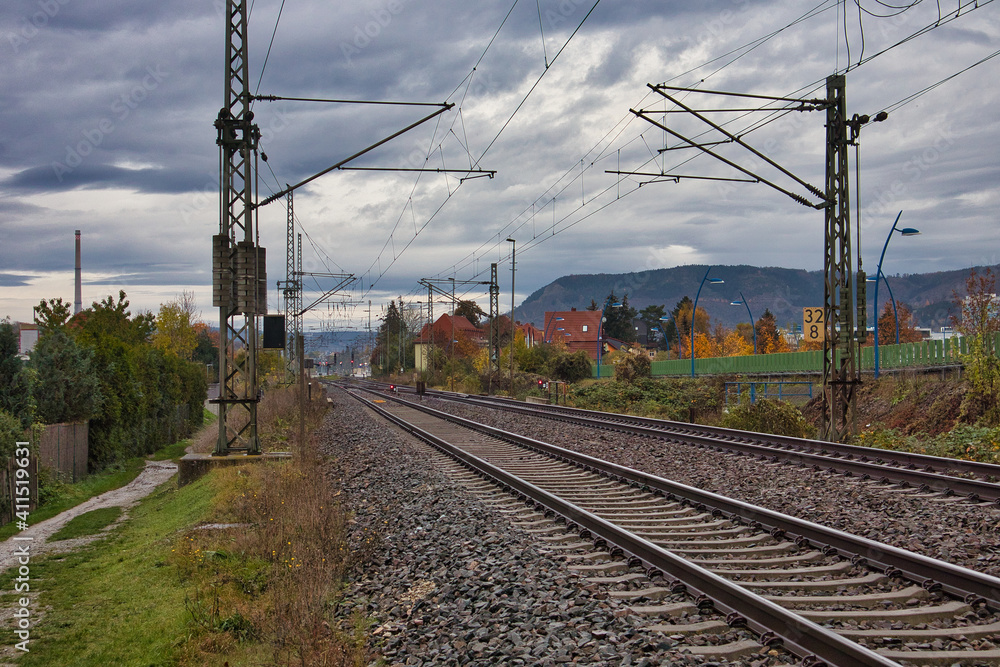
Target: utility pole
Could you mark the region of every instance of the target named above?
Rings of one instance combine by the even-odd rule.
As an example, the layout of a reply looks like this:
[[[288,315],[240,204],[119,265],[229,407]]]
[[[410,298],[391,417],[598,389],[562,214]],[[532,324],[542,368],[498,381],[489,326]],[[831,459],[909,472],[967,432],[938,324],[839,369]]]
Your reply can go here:
[[[846,115],[846,81],[844,75],[833,75],[827,78],[827,142],[824,277],[824,312],[826,319],[823,366],[823,411],[821,421],[821,437],[830,441],[842,441],[856,431],[856,390],[861,381],[858,359],[858,341],[864,337],[866,326],[866,295],[865,276],[860,266],[860,251],[856,290],[853,281],[848,158],[848,146],[855,142],[861,124],[868,121],[867,117],[848,119]],[[855,290],[856,294],[857,331],[855,331]]]
[[[217,130],[217,144],[220,148],[220,230],[213,238],[213,305],[219,308],[220,317],[219,374],[219,433],[213,455],[222,456],[233,453],[260,454],[260,443],[257,431],[257,408],[259,400],[257,377],[257,316],[266,312],[266,278],[264,249],[258,246],[253,223],[253,175],[260,131],[254,123],[250,105],[247,29],[248,13],[247,0],[227,0],[227,42],[225,102],[214,124]]]
[[[449,374],[451,391],[454,391],[454,356],[455,334],[455,317],[457,309],[455,298],[455,277],[450,277],[452,291],[451,292],[452,309],[451,318],[451,330],[449,346],[451,364]]]
[[[688,114],[699,119],[723,136],[725,140],[699,142],[685,136],[657,121],[652,110],[630,110],[636,115],[680,140],[687,147],[697,149],[721,161],[750,178],[729,178],[671,173],[609,171],[613,173],[651,177],[650,182],[679,181],[683,179],[704,179],[765,184],[803,205],[824,211],[824,313],[826,324],[824,335],[822,438],[841,442],[854,432],[856,427],[856,390],[860,380],[858,343],[866,336],[866,299],[865,272],[861,269],[860,236],[858,232],[856,250],[852,249],[849,188],[848,147],[857,145],[860,128],[871,121],[882,122],[889,116],[882,110],[874,118],[856,114],[848,119],[846,113],[846,79],[842,74],[827,77],[827,97],[819,99],[800,99],[736,93],[648,84],[651,89]],[[803,180],[707,116],[726,109],[694,109],[677,97],[675,91],[693,94],[734,96],[770,101],[754,111],[773,113],[777,111],[826,111],[827,138],[825,188],[821,190]],[[734,143],[747,149],[762,161],[821,200],[817,204],[715,152],[714,147],[724,143]],[[856,282],[852,266],[852,252],[858,252],[858,267]]]
[[[489,389],[488,393],[492,395],[493,383],[499,380],[500,368],[500,327],[498,318],[499,313],[498,263],[491,263],[491,277],[489,290],[490,300],[490,330],[489,353],[490,366],[489,381]]]
[[[512,238],[507,238],[506,241],[512,244],[511,264],[512,278],[511,298],[512,306],[510,319],[511,323],[510,354],[510,397],[515,399],[514,382],[514,350],[516,337],[515,332],[514,312],[515,304],[515,282],[516,260],[516,241]]]

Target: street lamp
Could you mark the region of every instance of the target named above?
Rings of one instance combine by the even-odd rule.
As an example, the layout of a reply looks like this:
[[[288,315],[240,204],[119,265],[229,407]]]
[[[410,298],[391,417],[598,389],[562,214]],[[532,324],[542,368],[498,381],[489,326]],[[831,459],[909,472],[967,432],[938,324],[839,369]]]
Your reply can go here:
[[[757,340],[756,336],[755,323],[746,300],[740,291],[740,300],[731,301],[730,305],[732,306],[745,305],[749,316],[753,335],[754,355],[757,355]]]
[[[695,329],[695,324],[697,308],[697,304],[699,299],[701,290],[705,283],[714,284],[723,284],[725,280],[716,278],[709,278],[709,274],[711,267],[708,268],[699,286],[694,303],[692,311],[691,333],[690,340],[691,374],[692,378],[695,377],[695,349],[694,345]]]
[[[661,322],[673,321],[675,330],[678,337],[678,360],[683,358],[680,332],[672,311],[668,311],[669,317],[665,316],[660,318]],[[669,341],[665,332],[667,331],[663,330],[664,336],[667,346],[667,350],[669,353]]]
[[[543,333],[543,342],[550,343],[549,334],[548,336],[549,327],[555,322],[564,321],[564,317],[555,317],[550,320],[546,325],[545,331]],[[560,330],[559,328],[555,330]]]
[[[510,355],[510,398],[515,399],[514,384],[514,357],[515,337],[514,319],[515,297],[515,282],[516,260],[516,243],[515,239],[509,237],[505,240],[511,243],[511,263],[512,279],[511,296],[512,304],[510,320],[511,324]]]
[[[601,366],[601,359],[603,350],[602,333],[606,310],[610,307],[620,307],[624,304],[621,302],[611,302],[610,296],[605,302],[603,306],[599,323],[597,341],[597,380],[601,378],[600,370]]]
[[[898,345],[900,341],[900,336],[898,312],[897,305],[892,292],[891,287],[886,278],[885,275],[880,273],[877,277],[867,277],[866,282],[876,283],[879,278],[889,291],[890,299],[893,309],[895,328],[896,333],[895,340],[896,344]],[[878,314],[876,311],[875,318],[875,324],[874,329],[877,330],[878,324]]]
[[[885,276],[882,272],[882,264],[889,241],[893,233],[898,231],[903,236],[914,236],[920,234],[919,230],[912,228],[907,228],[897,229],[897,225],[903,211],[900,211],[896,218],[884,244],[877,267],[874,298],[875,321],[874,332],[874,376],[877,380],[880,374],[879,342],[878,309],[878,287],[879,285],[878,276],[885,280]],[[898,343],[898,314],[896,319],[897,327],[897,345]],[[893,304],[895,310],[895,300],[893,299]],[[891,289],[890,290],[890,298],[892,298]],[[886,284],[888,288],[887,280]]]

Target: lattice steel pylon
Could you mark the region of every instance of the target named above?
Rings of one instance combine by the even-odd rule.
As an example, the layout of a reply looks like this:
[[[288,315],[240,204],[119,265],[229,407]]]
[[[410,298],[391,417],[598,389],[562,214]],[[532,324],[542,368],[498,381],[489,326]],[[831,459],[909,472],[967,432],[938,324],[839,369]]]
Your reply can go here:
[[[301,309],[301,275],[297,272],[295,236],[293,192],[289,191],[287,195],[286,256],[286,278],[283,291],[285,307],[285,344],[286,368],[293,377],[297,374],[297,346],[298,336],[301,332],[301,318],[297,315]]]
[[[225,103],[215,122],[220,153],[220,230],[213,240],[213,303],[220,311],[219,374],[219,436],[212,455],[227,455],[233,453],[260,454],[260,443],[257,431],[258,384],[257,380],[258,316],[266,311],[266,283],[264,250],[257,245],[253,221],[253,187],[254,164],[260,133],[255,124],[250,106],[247,30],[248,13],[247,0],[227,0],[227,45]]]
[[[823,366],[823,412],[821,422],[821,437],[830,441],[841,441],[856,431],[856,390],[861,378],[856,337],[864,333],[864,314],[865,304],[864,274],[859,269],[857,293],[858,333],[855,333],[855,288],[853,282],[848,157],[848,134],[851,124],[846,115],[846,81],[844,75],[833,75],[827,78],[827,143],[824,275],[824,312],[826,319]]]

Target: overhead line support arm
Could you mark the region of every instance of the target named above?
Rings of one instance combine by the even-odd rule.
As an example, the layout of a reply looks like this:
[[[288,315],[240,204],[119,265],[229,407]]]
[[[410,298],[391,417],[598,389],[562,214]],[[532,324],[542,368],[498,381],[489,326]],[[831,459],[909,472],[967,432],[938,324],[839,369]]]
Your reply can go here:
[[[719,125],[677,99],[654,86],[649,85],[651,89],[681,108],[690,113],[700,120],[721,133],[729,139],[743,147],[804,187],[816,196],[825,199],[826,195],[823,191],[801,179],[765,155]]]
[[[803,197],[789,191],[766,179],[762,178],[732,161],[712,151],[649,117],[642,111],[630,109],[631,113],[694,147],[699,149],[726,164],[758,181],[767,185],[789,197],[793,200],[807,207],[819,209],[825,208],[828,204],[825,200],[819,204],[813,204]]]
[[[448,103],[447,105],[368,147],[298,183],[268,197],[257,204],[256,208],[264,206],[309,183],[317,178],[341,167],[351,161],[381,146],[429,120],[454,107],[454,103]]]

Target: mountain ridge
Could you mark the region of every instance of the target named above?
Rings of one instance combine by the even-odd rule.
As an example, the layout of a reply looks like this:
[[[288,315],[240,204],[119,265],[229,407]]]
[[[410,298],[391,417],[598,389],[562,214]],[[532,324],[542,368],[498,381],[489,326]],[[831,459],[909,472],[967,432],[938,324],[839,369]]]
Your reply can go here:
[[[801,323],[802,308],[823,306],[823,271],[742,265],[713,266],[693,264],[669,268],[617,274],[573,274],[559,278],[533,292],[514,311],[516,320],[542,326],[545,311],[583,310],[594,300],[600,305],[612,291],[619,299],[628,294],[629,305],[639,310],[651,305],[664,305],[669,312],[685,296],[694,299],[705,274],[725,281],[717,286],[704,283],[698,305],[706,310],[713,322],[718,321],[730,328],[748,319],[746,307],[729,305],[743,294],[755,320],[760,318],[766,309],[773,313],[780,328]],[[1000,264],[949,271],[886,276],[894,297],[914,312],[914,325],[937,330],[949,324],[951,315],[958,313],[952,296],[956,292],[964,294],[966,279],[973,268],[980,273],[990,268],[996,276],[1000,276]],[[874,283],[868,283],[868,325],[873,324]],[[890,300],[885,281],[879,285],[879,303],[884,305]]]

